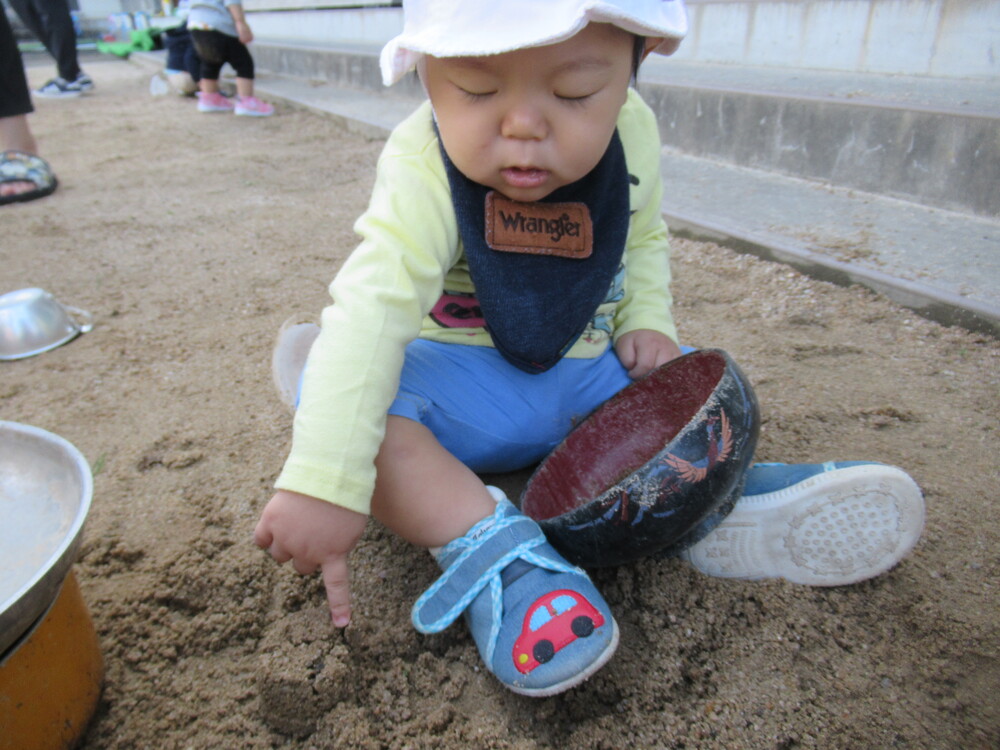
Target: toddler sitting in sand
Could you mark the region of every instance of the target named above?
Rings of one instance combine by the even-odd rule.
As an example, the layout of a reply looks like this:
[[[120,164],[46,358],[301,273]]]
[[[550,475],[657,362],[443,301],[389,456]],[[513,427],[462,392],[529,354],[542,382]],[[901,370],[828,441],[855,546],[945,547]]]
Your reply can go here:
[[[680,0],[552,0],[543,11],[532,0],[406,0],[404,30],[382,52],[383,78],[390,85],[415,67],[430,99],[394,130],[383,151],[369,208],[355,226],[363,240],[331,284],[333,303],[323,311],[321,329],[294,326],[284,331],[276,351],[280,381],[299,396],[292,449],[255,532],[256,543],[303,575],[321,568],[334,625],[347,626],[351,615],[348,557],[371,515],[408,541],[430,549],[444,573],[414,605],[413,622],[422,632],[437,632],[464,615],[487,668],[508,688],[525,695],[548,696],[578,685],[609,660],[619,641],[615,617],[584,571],[568,563],[550,545],[537,524],[476,474],[517,470],[544,459],[579,420],[632,382],[682,354],[671,314],[667,232],[660,210],[659,138],[655,116],[630,85],[643,57],[674,52],[688,25]],[[872,463],[754,466],[733,512],[757,563],[753,570],[721,565],[727,542],[726,522],[683,554],[702,571],[736,577],[778,576],[827,585],[849,584],[886,571],[913,547],[922,527],[923,502],[917,485],[900,469]],[[779,542],[805,510],[870,495],[892,499],[873,503],[874,523],[888,530],[883,552],[846,569],[791,557]],[[544,653],[526,654],[517,646],[527,615],[555,615],[572,610],[587,617]],[[310,345],[301,386],[293,350]]]

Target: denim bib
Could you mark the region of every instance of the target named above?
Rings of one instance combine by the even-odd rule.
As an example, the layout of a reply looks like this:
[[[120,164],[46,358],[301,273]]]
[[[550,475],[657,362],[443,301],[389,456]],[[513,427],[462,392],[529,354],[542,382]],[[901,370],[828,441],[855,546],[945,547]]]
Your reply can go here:
[[[497,350],[513,365],[529,373],[543,372],[555,365],[585,331],[600,304],[605,300],[624,253],[629,221],[629,181],[623,146],[616,129],[607,150],[595,168],[581,180],[560,188],[537,203],[518,203],[465,177],[454,165],[440,144],[459,230],[483,320]]]

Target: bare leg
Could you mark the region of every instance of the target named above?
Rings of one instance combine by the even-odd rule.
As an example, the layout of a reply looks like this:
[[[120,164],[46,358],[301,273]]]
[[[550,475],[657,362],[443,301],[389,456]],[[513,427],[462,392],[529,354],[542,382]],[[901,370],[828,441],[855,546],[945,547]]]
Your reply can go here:
[[[218,79],[213,79],[201,78],[199,82],[199,87],[201,92],[210,94],[219,92],[219,84]]]
[[[17,115],[8,117],[0,118],[0,149],[5,150],[20,150],[37,156],[38,150],[37,144],[28,124],[27,115]]]
[[[254,88],[254,79],[248,78],[236,77],[236,83],[237,93],[239,97],[248,97],[253,96]]]
[[[389,415],[386,435],[376,462],[378,475],[372,505],[372,514],[392,531],[413,544],[425,547],[439,547],[462,535],[478,522],[494,512],[496,503],[478,476],[445,450],[426,427],[407,418]]]
[[[462,550],[474,556],[485,548],[485,556],[475,557],[467,570],[457,563],[461,553],[447,560],[445,575],[417,600],[411,617],[419,632],[438,632],[453,621],[462,605],[474,607],[477,614],[469,619],[470,630],[487,668],[516,693],[543,697],[562,692],[587,679],[610,659],[618,643],[618,627],[607,604],[587,577],[552,558],[542,567],[523,557],[508,583],[498,571],[488,577],[482,571],[471,581],[471,570],[483,564],[496,565],[501,546],[507,545],[503,551],[521,555],[519,536],[527,530],[512,533],[502,529],[496,536],[486,536],[487,544],[478,549],[474,542]],[[375,463],[378,473],[372,507],[373,515],[398,535],[419,546],[440,547],[467,532],[475,523],[495,513],[497,505],[481,480],[446,450],[425,426],[402,417],[389,416],[385,439]],[[549,602],[564,588],[573,607],[586,606],[600,612],[600,620],[591,615],[586,638],[574,632],[563,656],[550,651],[548,658],[528,647],[516,654],[509,649],[530,612],[553,605]],[[540,668],[520,669],[532,657]],[[507,646],[502,650],[496,645],[508,637]],[[474,598],[471,605],[463,599],[470,592]]]

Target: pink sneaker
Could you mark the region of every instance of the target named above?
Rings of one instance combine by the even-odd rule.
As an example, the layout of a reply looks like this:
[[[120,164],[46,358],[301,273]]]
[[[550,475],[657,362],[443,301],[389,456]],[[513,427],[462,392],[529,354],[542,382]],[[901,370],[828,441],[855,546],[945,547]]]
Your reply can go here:
[[[217,92],[213,93],[199,92],[197,108],[199,112],[229,112],[234,109],[234,105],[232,101],[220,93]]]
[[[274,109],[272,105],[253,96],[247,97],[238,97],[235,107],[235,114],[249,116],[269,116],[274,113]]]

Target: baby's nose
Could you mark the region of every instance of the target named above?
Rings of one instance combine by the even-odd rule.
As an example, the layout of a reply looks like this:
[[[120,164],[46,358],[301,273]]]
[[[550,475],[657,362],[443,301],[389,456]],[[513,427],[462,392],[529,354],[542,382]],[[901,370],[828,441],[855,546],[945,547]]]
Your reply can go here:
[[[549,133],[547,123],[540,109],[529,104],[522,104],[511,108],[506,113],[502,122],[501,131],[502,137],[526,140],[541,140]]]

